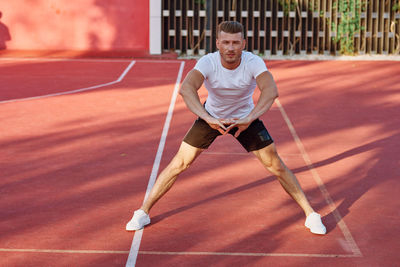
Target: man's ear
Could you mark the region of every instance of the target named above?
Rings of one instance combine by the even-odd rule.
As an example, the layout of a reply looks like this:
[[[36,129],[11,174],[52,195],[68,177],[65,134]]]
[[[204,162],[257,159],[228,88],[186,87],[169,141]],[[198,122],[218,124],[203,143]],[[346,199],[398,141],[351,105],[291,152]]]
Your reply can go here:
[[[219,48],[219,41],[217,37],[216,42],[216,46],[218,50]]]
[[[242,46],[242,50],[244,50],[246,45],[246,39],[243,39]]]

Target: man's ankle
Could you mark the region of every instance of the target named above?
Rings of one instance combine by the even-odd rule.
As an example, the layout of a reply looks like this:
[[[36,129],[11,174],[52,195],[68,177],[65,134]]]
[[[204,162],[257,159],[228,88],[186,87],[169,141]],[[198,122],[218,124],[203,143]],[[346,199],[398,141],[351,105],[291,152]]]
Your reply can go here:
[[[139,208],[142,210],[147,214],[149,214],[149,209],[147,209],[143,207]]]
[[[316,212],[312,209],[308,210],[306,210],[304,211],[306,216],[307,217],[314,212]]]

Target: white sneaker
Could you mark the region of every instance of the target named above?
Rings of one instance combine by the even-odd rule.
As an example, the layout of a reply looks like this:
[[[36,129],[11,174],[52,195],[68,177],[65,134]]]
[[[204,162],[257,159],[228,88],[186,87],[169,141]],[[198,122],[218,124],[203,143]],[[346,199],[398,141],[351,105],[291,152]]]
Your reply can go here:
[[[134,231],[142,229],[144,226],[150,224],[150,218],[148,214],[143,211],[143,210],[140,209],[135,211],[131,220],[127,223],[126,228],[127,231]]]
[[[322,223],[320,214],[313,212],[307,216],[305,223],[305,226],[310,229],[311,233],[323,235],[326,234],[326,228]]]

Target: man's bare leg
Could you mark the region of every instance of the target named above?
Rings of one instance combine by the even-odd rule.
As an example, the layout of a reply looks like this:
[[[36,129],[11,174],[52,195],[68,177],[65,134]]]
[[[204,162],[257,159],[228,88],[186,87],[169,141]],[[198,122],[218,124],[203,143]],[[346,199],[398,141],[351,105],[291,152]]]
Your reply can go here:
[[[180,147],[177,153],[166,168],[160,173],[147,199],[140,208],[148,214],[150,210],[153,206],[172,186],[176,180],[179,174],[188,168],[191,164],[201,153],[205,149],[200,149],[192,146],[184,142],[182,142]]]
[[[285,190],[298,204],[303,210],[306,216],[310,215],[314,211],[307,199],[297,179],[294,174],[290,171],[280,158],[277,152],[274,144],[272,144],[259,150],[253,152],[265,167],[268,170],[275,175],[276,175],[280,183]]]
[[[153,206],[172,186],[176,180],[179,174],[186,170],[195,159],[200,155],[203,150],[192,146],[182,141],[180,148],[175,156],[168,165],[159,175],[148,197],[145,201],[140,209],[135,211],[133,216],[131,220],[127,223],[126,228],[127,231],[132,231],[139,230],[150,223],[150,218],[148,214],[150,210]]]

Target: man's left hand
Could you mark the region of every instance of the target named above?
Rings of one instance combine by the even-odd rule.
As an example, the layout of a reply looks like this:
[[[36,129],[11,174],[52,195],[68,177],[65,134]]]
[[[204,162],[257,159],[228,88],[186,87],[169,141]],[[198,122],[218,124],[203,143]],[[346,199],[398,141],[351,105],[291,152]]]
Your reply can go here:
[[[230,124],[226,131],[227,132],[236,127],[238,128],[238,129],[234,135],[235,138],[237,138],[240,134],[242,132],[248,128],[252,121],[248,118],[236,119],[238,118],[232,118],[234,119],[229,119],[222,121],[225,124],[225,122],[229,122],[226,124]]]

